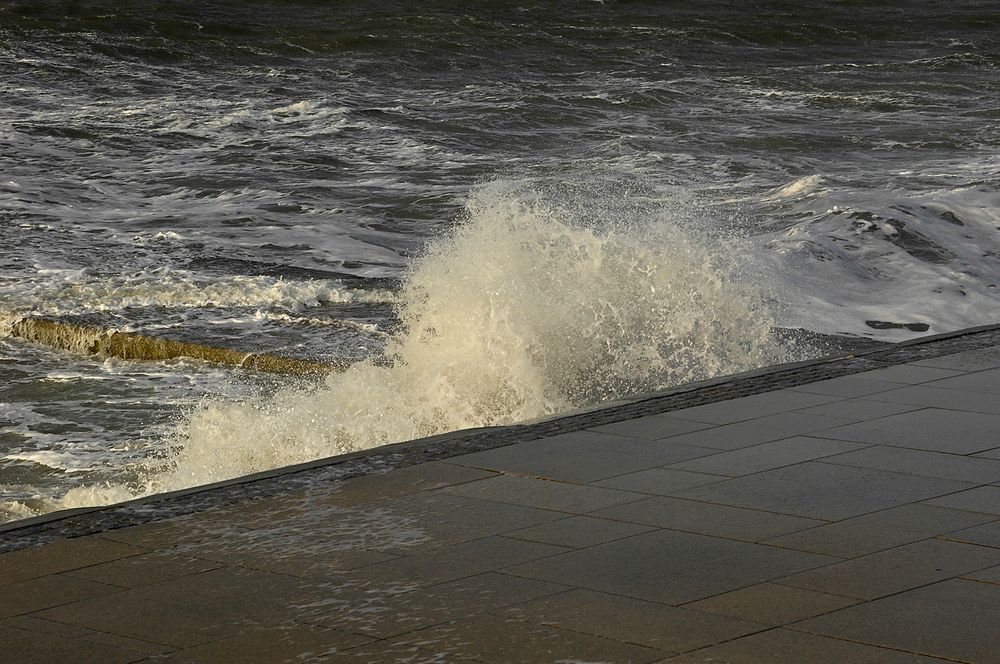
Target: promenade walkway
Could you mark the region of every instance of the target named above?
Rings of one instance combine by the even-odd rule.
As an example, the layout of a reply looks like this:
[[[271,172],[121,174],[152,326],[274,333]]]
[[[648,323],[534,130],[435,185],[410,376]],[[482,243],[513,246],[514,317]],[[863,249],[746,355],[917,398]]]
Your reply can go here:
[[[0,662],[122,663],[424,662],[637,662],[768,664],[1000,663],[1000,338],[994,329],[867,356],[755,374],[535,425],[458,435],[276,473],[203,491],[21,524],[0,532],[0,562]]]

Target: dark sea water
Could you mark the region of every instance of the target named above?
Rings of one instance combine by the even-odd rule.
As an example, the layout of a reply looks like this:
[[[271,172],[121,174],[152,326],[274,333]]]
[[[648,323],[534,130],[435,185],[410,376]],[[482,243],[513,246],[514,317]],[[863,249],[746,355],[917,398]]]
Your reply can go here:
[[[456,428],[519,421],[650,389],[851,347],[866,340],[895,341],[1000,319],[1000,6],[995,2],[577,2],[505,4],[465,2],[36,2],[7,0],[0,7],[0,308],[0,510],[3,519],[189,485]],[[10,321],[28,315],[303,358],[362,360],[349,372],[322,380],[268,378],[194,362],[141,363],[84,358],[7,337]]]

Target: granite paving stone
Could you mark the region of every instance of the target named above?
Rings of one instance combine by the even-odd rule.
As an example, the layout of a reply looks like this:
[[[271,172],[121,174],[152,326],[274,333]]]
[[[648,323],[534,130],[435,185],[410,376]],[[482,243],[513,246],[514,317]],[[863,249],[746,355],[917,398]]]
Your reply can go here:
[[[325,664],[463,664],[480,664],[474,660],[459,657],[452,653],[445,653],[422,649],[415,645],[381,641],[375,641],[367,644],[323,657],[321,661]]]
[[[869,600],[954,577],[1000,563],[1000,549],[938,540],[926,540],[819,568],[777,580],[776,583]]]
[[[443,490],[445,493],[530,507],[580,514],[615,505],[631,502],[642,499],[642,495],[606,488],[573,484],[542,479],[505,475],[500,475]]]
[[[411,466],[389,472],[362,476],[339,483],[322,500],[344,507],[358,506],[419,492],[432,490],[485,478],[495,474],[491,472],[443,462],[433,462]]]
[[[937,478],[929,478],[864,468],[857,468],[812,461],[678,492],[679,497],[811,518],[835,521],[919,500],[934,498],[968,488],[971,484]]]
[[[259,628],[234,636],[176,652],[168,661],[172,663],[193,662],[200,664],[211,664],[300,662],[304,663],[325,661],[330,655],[371,642],[371,638],[326,627],[311,625],[290,626]],[[155,657],[148,664],[156,664],[162,660]]]
[[[766,629],[762,623],[632,599],[586,590],[575,589],[567,592],[515,605],[503,610],[500,615],[527,620],[560,628],[668,651],[682,652]]]
[[[441,584],[391,595],[368,604],[365,611],[358,611],[352,606],[310,616],[310,622],[340,628],[351,632],[382,639],[389,638],[499,609],[505,606],[567,591],[566,586],[530,579],[490,572]]]
[[[104,584],[128,588],[153,584],[180,577],[215,569],[222,565],[218,562],[181,555],[176,555],[159,552],[153,552],[145,554],[117,560],[67,572],[63,574]]]
[[[380,544],[379,550],[399,554],[410,554],[421,548],[437,548],[448,543],[458,543],[478,539],[488,535],[504,533],[564,518],[565,514],[548,510],[440,493],[427,493],[384,502],[379,506],[384,512],[402,520],[400,524],[407,524],[423,539],[418,541],[405,541],[394,545],[392,537]]]
[[[903,447],[958,454],[972,454],[997,447],[1000,442],[1000,416],[988,414],[929,408],[830,429],[817,433],[818,437]]]
[[[791,389],[774,391],[694,407],[675,410],[670,413],[671,417],[686,419],[716,424],[730,424],[744,420],[757,419],[766,416],[818,405],[836,400],[836,396],[808,394]]]
[[[808,415],[795,412],[781,413],[698,431],[673,437],[668,440],[674,443],[718,450],[734,450],[822,430],[834,428],[850,421],[819,415]],[[688,459],[677,459],[663,464],[678,463]]]
[[[780,626],[826,613],[859,603],[858,599],[774,583],[762,583],[686,604],[685,608],[733,617],[768,625]]]
[[[651,415],[600,426],[589,429],[592,431],[631,437],[655,440],[690,432],[710,427],[712,424],[662,415]]]
[[[1000,565],[972,572],[966,573],[963,578],[995,584],[1000,584]]]
[[[78,539],[60,539],[43,547],[31,548],[0,554],[0,586],[6,584],[79,568],[143,553],[146,549],[97,538],[80,538]]]
[[[928,384],[929,387],[964,392],[977,392],[996,396],[1000,395],[1000,367],[971,373],[956,375],[952,377],[937,380]]]
[[[170,582],[107,594],[62,605],[36,614],[40,618],[156,643],[182,648],[190,647],[241,633],[256,626],[286,620],[291,608],[310,596],[308,584],[301,580],[254,570],[225,568],[176,579]]]
[[[453,458],[452,463],[508,473],[516,473],[558,480],[589,482],[711,454],[714,450],[674,442],[676,437],[655,441],[587,431],[582,431],[508,446]]]
[[[878,381],[884,381],[907,384],[917,384],[924,383],[954,376],[962,375],[965,371],[935,367],[931,367],[914,364],[901,364],[890,367],[854,374],[854,378]]]
[[[926,501],[928,504],[945,507],[1000,516],[1000,486],[982,486],[944,496]]]
[[[856,422],[874,419],[919,409],[923,406],[868,399],[845,399],[795,411],[802,414],[813,414],[834,417],[847,421]]]
[[[751,542],[755,542],[821,525],[825,522],[819,520],[669,497],[655,497],[594,512],[594,516],[630,522]]]
[[[673,469],[736,477],[751,474],[864,448],[865,444],[797,436],[781,440],[674,464],[669,467]]]
[[[508,568],[507,573],[613,594],[669,604],[681,604],[833,562],[833,558],[684,532],[660,530],[587,548]]]
[[[132,650],[119,648],[77,639],[70,639],[52,635],[38,638],[38,633],[0,626],[0,649],[5,661],[14,664],[44,664],[58,662],[71,662],[75,664],[128,664],[148,659],[150,654]]]
[[[0,618],[32,613],[40,610],[58,606],[91,597],[120,592],[121,588],[61,575],[50,575],[7,584],[0,586]]]
[[[848,398],[853,397],[860,397],[883,391],[899,388],[899,383],[861,378],[853,375],[809,383],[791,388],[795,391]]]
[[[992,516],[916,503],[862,515],[815,528],[777,537],[765,542],[772,545],[846,558],[859,556],[990,522],[997,518]]]
[[[991,460],[967,456],[888,446],[872,446],[866,448],[824,458],[825,463],[871,468],[930,477],[935,477],[982,484],[1000,481],[1000,460]]]
[[[536,664],[540,661],[549,662],[614,662],[624,664],[641,664],[661,660],[670,653],[624,642],[525,621],[518,621],[490,615],[484,615],[426,629],[396,640],[396,644],[417,646],[424,650],[442,654],[444,662],[456,657],[498,664]]]
[[[407,556],[390,561],[369,566],[357,571],[366,579],[379,584],[396,584],[403,583],[425,586],[433,585],[541,558],[551,557],[570,550],[564,547],[504,537],[493,536],[481,539],[431,549],[415,555]]]
[[[1000,663],[1000,651],[994,636],[1000,633],[1000,586],[968,580],[953,579],[861,604],[795,624],[794,629],[822,635],[910,652],[922,653],[947,659],[980,664]]]
[[[598,518],[591,516],[575,516],[507,533],[504,536],[572,548],[583,548],[632,536],[654,530],[653,527]]]
[[[955,531],[940,535],[939,538],[953,541],[962,542],[1000,548],[1000,520],[996,520],[980,525]]]
[[[725,476],[714,475],[684,471],[670,468],[652,468],[599,481],[593,484],[602,486],[640,493],[659,495],[669,495],[675,492],[729,479]]]
[[[669,659],[669,664],[875,664],[943,664],[954,661],[936,658],[815,635],[794,632],[784,629],[777,629],[741,638]]]
[[[900,404],[986,414],[1000,415],[1000,401],[994,395],[972,392],[963,392],[932,387],[931,384],[911,386],[868,396],[872,400]]]

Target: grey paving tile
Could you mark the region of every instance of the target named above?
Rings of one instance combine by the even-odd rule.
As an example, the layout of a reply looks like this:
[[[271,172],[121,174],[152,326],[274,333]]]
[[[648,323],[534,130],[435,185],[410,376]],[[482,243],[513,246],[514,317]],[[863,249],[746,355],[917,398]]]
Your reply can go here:
[[[224,568],[163,583],[82,600],[40,612],[36,617],[113,634],[181,648],[191,647],[237,634],[261,624],[277,624],[288,619],[289,608],[309,599],[310,589],[308,582],[258,571]]]
[[[453,653],[436,652],[422,649],[417,646],[383,641],[376,641],[346,651],[326,656],[321,661],[325,664],[454,664],[473,663],[474,660],[459,657]]]
[[[799,517],[668,497],[654,497],[637,502],[597,511],[594,516],[636,523],[745,541],[754,542],[821,525],[823,521]]]
[[[730,664],[945,664],[945,660],[809,634],[778,629],[741,638],[666,660],[671,664],[693,664],[697,663]]]
[[[508,568],[507,573],[613,594],[669,604],[681,604],[832,562],[832,558],[689,533],[660,530]]]
[[[396,640],[397,644],[415,645],[424,650],[441,654],[446,662],[455,657],[499,664],[536,664],[541,661],[552,662],[614,662],[639,664],[661,660],[669,653],[636,645],[538,624],[485,615],[430,628]]]
[[[669,467],[673,469],[737,477],[842,453],[863,448],[866,444],[798,436],[678,463]]]
[[[929,407],[988,414],[1000,415],[1000,401],[995,396],[981,393],[941,389],[926,384],[907,387],[885,392],[870,395],[869,400]]]
[[[601,487],[573,484],[542,479],[504,475],[501,475],[445,489],[445,493],[518,505],[578,514],[641,499],[641,495]]]
[[[964,371],[978,371],[983,369],[1000,367],[1000,346],[995,346],[916,361],[911,364],[923,366],[936,367]]]
[[[836,397],[814,394],[808,394],[792,390],[780,390],[672,411],[669,416],[716,424],[728,424],[809,407],[836,400]]]
[[[566,552],[568,548],[535,542],[503,537],[488,537],[482,539],[450,545],[366,567],[358,572],[365,579],[373,583],[384,585],[402,583],[417,586],[428,586],[503,568],[509,566]]]
[[[976,526],[955,531],[940,535],[939,538],[951,541],[962,542],[993,547],[1000,548],[1000,521],[991,521],[991,522]]]
[[[452,458],[449,462],[498,471],[518,473],[559,480],[590,482],[710,454],[713,450],[673,442],[675,438],[653,441],[587,431],[581,431]]]
[[[970,456],[974,458],[1000,459],[1000,447],[993,449],[978,453]]]
[[[1000,565],[986,569],[979,570],[965,574],[963,578],[995,584],[1000,584]]]
[[[491,476],[491,472],[443,462],[429,462],[398,469],[385,473],[361,476],[340,483],[327,492],[327,500],[332,504],[343,506],[353,506],[379,502],[389,498],[460,484]]]
[[[706,428],[713,425],[707,423],[681,419],[667,415],[651,415],[600,426],[589,429],[592,431],[623,436],[655,440]]]
[[[684,491],[676,494],[680,497],[830,521],[839,520],[920,500],[929,499],[968,488],[971,484],[936,478],[929,478],[864,468],[856,468],[811,461],[793,466],[781,468]]]
[[[171,658],[173,662],[184,661],[197,662],[197,664],[232,664],[236,662],[312,662],[325,661],[328,656],[373,641],[369,638],[330,628],[310,625],[298,625],[262,628],[178,652]],[[161,662],[160,658],[150,660],[150,664]]]
[[[836,427],[850,421],[818,415],[808,415],[795,412],[770,415],[756,419],[716,427],[673,437],[667,440],[675,443],[719,450],[733,450]],[[662,465],[686,460],[678,459],[673,462],[667,462]]]
[[[144,553],[145,549],[94,537],[84,538],[56,540],[43,546],[29,548],[7,553],[0,554],[0,585],[43,576],[64,571],[85,567],[99,563]]]
[[[900,383],[867,379],[850,375],[796,386],[792,389],[796,391],[841,397],[860,397],[879,392],[898,388]]]
[[[149,654],[135,651],[122,649],[77,639],[69,639],[52,635],[41,638],[35,633],[7,627],[0,627],[0,649],[5,661],[20,664],[53,664],[59,662],[72,662],[76,664],[127,664],[147,659]]]
[[[855,378],[869,380],[884,381],[907,384],[919,384],[954,376],[961,375],[964,371],[924,366],[913,364],[902,364],[885,368],[853,374]]]
[[[0,623],[1,627],[10,627],[36,633],[73,639],[95,633],[95,631],[42,619],[28,615],[21,615],[3,619]]]
[[[958,480],[973,483],[985,483],[1000,481],[1000,460],[981,459],[967,456],[885,446],[874,446],[868,448],[824,458],[825,463],[871,468],[924,476]]]
[[[575,516],[568,518],[507,533],[505,536],[571,548],[583,548],[651,531],[653,527],[585,516]]]
[[[22,615],[92,597],[120,592],[121,588],[60,575],[52,575],[6,584],[0,587],[0,618]]]
[[[928,384],[929,387],[966,392],[984,393],[995,397],[1000,395],[1000,367],[971,373],[957,375],[953,377],[937,380]]]
[[[218,562],[157,552],[153,552],[146,554],[117,560],[67,572],[64,574],[105,584],[128,588],[159,583],[166,580],[215,569],[222,565]]]
[[[795,411],[804,414],[813,414],[834,417],[854,422],[875,419],[887,416],[919,409],[924,406],[888,402],[869,399],[846,399]]]
[[[996,517],[918,503],[905,505],[852,518],[812,529],[778,537],[767,541],[768,544],[829,555],[850,558],[886,549],[989,522]]]
[[[814,434],[818,437],[903,447],[958,454],[972,454],[997,447],[1000,442],[1000,416],[987,414],[929,408],[830,429]]]
[[[716,614],[725,615],[769,625],[780,626],[833,611],[853,605],[861,600],[773,583],[762,583],[701,600],[685,605],[685,607]]]
[[[368,605],[364,611],[356,611],[352,605],[310,617],[311,622],[340,628],[347,631],[384,639],[469,617],[515,604],[567,591],[565,586],[525,578],[493,573],[486,573],[430,587],[389,596]]]
[[[728,477],[664,468],[653,468],[599,481],[595,485],[619,489],[633,492],[660,495],[668,495],[681,490],[725,480]]]
[[[870,600],[950,578],[1000,563],[1000,549],[938,540],[925,540],[797,574],[775,581],[778,583],[813,590]]]
[[[682,652],[766,629],[763,625],[754,622],[585,590],[574,590],[567,592],[512,606],[503,611],[502,615],[629,643],[633,643],[661,650]]]
[[[926,501],[927,504],[974,512],[978,512],[1000,516],[1000,486],[983,486]]]
[[[100,632],[91,632],[79,638],[80,640],[112,647],[124,650],[136,652],[144,656],[158,656],[162,654],[169,653],[174,650],[172,647],[117,635]]]
[[[379,550],[406,555],[422,548],[436,548],[449,543],[457,543],[520,529],[564,518],[564,514],[553,511],[440,493],[425,493],[382,503],[381,508],[405,521],[415,532],[423,534],[424,542],[409,542],[395,547],[390,540]]]
[[[848,608],[796,624],[795,629],[910,652],[917,652],[952,660],[987,664],[1000,662],[1000,650],[996,646],[996,639],[983,636],[1000,634],[1000,586],[966,580],[950,580]]]

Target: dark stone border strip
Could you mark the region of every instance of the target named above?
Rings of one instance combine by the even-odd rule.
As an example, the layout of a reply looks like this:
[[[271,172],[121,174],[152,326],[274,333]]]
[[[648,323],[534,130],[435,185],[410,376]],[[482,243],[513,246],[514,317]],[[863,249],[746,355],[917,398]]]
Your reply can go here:
[[[59,538],[73,538],[179,516],[371,474],[626,420],[790,387],[914,361],[1000,345],[1000,324],[920,338],[848,355],[772,367],[691,384],[559,416],[510,426],[464,430],[290,466],[200,487],[146,497],[115,505],[57,512],[0,526],[0,553],[44,544]]]

